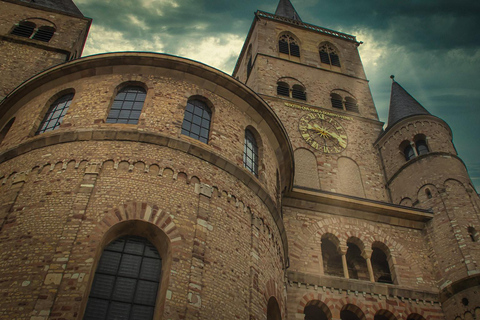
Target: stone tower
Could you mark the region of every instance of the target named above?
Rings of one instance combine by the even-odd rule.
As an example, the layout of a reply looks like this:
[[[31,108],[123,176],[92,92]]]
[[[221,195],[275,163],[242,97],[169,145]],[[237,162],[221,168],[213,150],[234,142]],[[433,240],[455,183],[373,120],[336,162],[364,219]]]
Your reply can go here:
[[[479,278],[478,280],[480,252],[478,246],[480,222],[479,217],[479,200],[463,162],[457,155],[452,139],[452,133],[449,126],[441,119],[432,115],[393,79],[388,124],[376,144],[384,162],[388,188],[391,192],[393,203],[427,209],[434,212],[434,217],[427,227],[427,236],[436,272],[435,276],[440,292],[440,299],[447,318],[452,319],[459,315],[458,311],[470,305],[479,305],[480,301],[477,297]]]
[[[0,82],[0,101],[21,83],[29,78],[50,67],[72,60],[81,56],[91,22],[90,18],[85,18],[72,0],[0,0],[0,71],[2,75]]]

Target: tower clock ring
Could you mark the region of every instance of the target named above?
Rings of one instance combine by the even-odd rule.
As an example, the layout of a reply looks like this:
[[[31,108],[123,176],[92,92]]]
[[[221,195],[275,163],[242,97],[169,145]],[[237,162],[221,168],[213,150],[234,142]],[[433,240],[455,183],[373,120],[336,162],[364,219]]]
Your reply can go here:
[[[304,140],[315,149],[328,154],[341,153],[347,148],[347,135],[345,130],[340,123],[331,117],[321,113],[309,113],[300,118],[299,124],[299,131]]]

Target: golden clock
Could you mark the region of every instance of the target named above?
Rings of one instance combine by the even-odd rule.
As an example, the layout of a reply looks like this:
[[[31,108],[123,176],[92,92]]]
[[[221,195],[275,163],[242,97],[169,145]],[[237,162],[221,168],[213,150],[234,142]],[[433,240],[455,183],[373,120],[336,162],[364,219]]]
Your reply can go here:
[[[345,150],[347,146],[347,135],[345,130],[340,123],[331,117],[328,116],[321,113],[309,113],[302,117],[299,122],[299,130],[301,135],[306,142],[315,149],[323,152],[329,154],[339,153]]]

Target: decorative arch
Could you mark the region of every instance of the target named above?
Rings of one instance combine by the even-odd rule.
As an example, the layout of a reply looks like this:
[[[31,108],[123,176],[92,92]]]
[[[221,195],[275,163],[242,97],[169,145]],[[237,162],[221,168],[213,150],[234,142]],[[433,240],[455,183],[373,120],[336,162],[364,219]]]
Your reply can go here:
[[[294,151],[295,166],[295,170],[294,185],[319,189],[321,188],[320,181],[318,177],[317,159],[314,153],[307,149],[303,148],[299,148]]]
[[[340,157],[337,162],[338,172],[337,186],[338,192],[343,194],[365,198],[365,193],[362,179],[360,170],[358,165],[355,161],[350,158],[344,157]]]
[[[329,308],[326,304],[319,300],[310,300],[305,306],[303,312],[304,315],[305,313],[305,320],[331,320],[332,318],[332,314]]]
[[[400,199],[399,205],[410,207],[412,207],[413,203],[412,199],[408,197],[407,197]]]
[[[331,317],[333,316],[332,312],[336,307],[334,303],[333,299],[327,299],[330,297],[326,294],[323,294],[319,292],[309,292],[302,296],[300,300],[297,305],[297,314],[304,314],[306,306],[312,305],[316,305],[320,307],[327,315]]]
[[[346,304],[341,308],[340,315],[340,319],[343,320],[366,320],[365,314],[364,313],[357,305],[351,304]]]
[[[266,282],[265,287],[263,294],[265,300],[265,304],[266,308],[264,310],[268,317],[270,309],[271,316],[276,316],[268,319],[277,319],[276,317],[279,316],[278,320],[283,318],[280,316],[283,314],[284,306],[283,300],[279,298],[282,297],[280,288],[277,283],[274,279],[271,279]],[[278,315],[276,310],[275,310],[278,306]],[[274,301],[271,301],[273,297]]]

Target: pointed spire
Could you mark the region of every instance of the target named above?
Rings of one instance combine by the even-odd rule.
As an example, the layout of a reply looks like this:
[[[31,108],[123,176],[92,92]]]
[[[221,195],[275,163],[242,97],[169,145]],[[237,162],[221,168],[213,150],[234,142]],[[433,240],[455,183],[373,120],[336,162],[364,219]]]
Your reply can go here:
[[[280,0],[276,10],[275,15],[280,16],[294,20],[298,21],[302,21],[300,17],[293,6],[290,0]]]
[[[394,75],[391,76],[392,84],[390,104],[387,128],[390,127],[400,120],[411,116],[418,115],[430,115],[430,113],[417,101],[399,84],[394,80]]]
[[[43,7],[74,15],[83,17],[83,14],[81,12],[72,0],[19,0],[22,2],[37,6]]]

